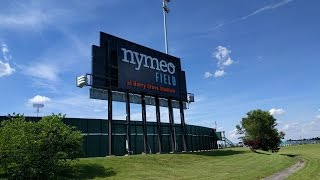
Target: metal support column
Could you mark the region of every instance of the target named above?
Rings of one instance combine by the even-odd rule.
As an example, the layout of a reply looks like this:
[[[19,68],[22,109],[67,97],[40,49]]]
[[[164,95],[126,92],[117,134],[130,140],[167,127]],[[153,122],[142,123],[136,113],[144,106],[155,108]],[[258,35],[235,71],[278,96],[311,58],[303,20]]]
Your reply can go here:
[[[158,146],[158,153],[162,153],[162,131],[161,126],[160,111],[159,98],[157,97],[155,97],[156,113],[157,129]]]
[[[142,116],[143,132],[143,137],[144,149],[144,153],[148,154],[147,153],[147,131],[146,127],[147,129],[146,124],[146,107],[144,95],[141,95],[142,101]]]
[[[112,91],[110,90],[108,90],[108,150],[109,152],[108,153],[110,157],[113,153],[113,137],[112,133],[113,135],[112,128],[112,108],[113,110],[112,105]]]
[[[187,141],[186,134],[186,128],[185,123],[184,112],[183,103],[180,99],[179,103],[180,109],[181,126],[181,130],[182,144],[182,151],[187,151],[187,146],[186,139]]]
[[[130,110],[130,96],[128,92],[126,94],[126,149],[128,154],[130,154],[131,150],[131,140],[130,123],[131,119]]]
[[[173,110],[172,104],[172,100],[170,99],[168,99],[168,105],[169,113],[169,117],[170,133],[170,137],[171,151],[172,153],[175,152],[176,149],[175,144],[176,141],[175,140],[174,123]]]

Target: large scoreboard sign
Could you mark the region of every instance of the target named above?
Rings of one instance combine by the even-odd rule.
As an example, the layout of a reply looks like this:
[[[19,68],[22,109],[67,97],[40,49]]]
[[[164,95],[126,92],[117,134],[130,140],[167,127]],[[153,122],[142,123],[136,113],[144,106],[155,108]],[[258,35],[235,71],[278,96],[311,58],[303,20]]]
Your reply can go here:
[[[100,47],[96,46],[93,46],[92,51],[93,58],[92,63],[92,84],[93,88],[102,89],[110,89],[115,91],[126,92],[148,95],[149,96],[156,96],[162,98],[169,98],[175,100],[181,100],[185,102],[187,101],[187,94],[185,76],[185,72],[181,70],[180,59],[146,47],[139,45],[117,37],[101,32],[100,35]]]

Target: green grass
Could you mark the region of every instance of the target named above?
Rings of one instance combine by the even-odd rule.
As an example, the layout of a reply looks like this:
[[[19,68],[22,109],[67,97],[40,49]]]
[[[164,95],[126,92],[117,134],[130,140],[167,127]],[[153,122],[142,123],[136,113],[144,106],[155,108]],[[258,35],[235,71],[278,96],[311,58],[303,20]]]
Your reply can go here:
[[[288,178],[289,180],[298,179],[296,180],[304,179],[308,180],[313,179],[320,179],[320,144],[315,144],[317,145],[304,145],[287,147],[283,148],[280,150],[279,154],[284,154],[296,156],[299,158],[302,158],[307,161],[305,167]]]
[[[315,145],[306,145],[286,147],[282,148],[278,153],[273,154],[260,151],[257,153],[252,152],[246,148],[234,148],[204,152],[177,154],[140,155],[114,157],[92,158],[85,158],[73,163],[73,170],[66,174],[67,178],[78,179],[247,179],[260,179],[282,170],[294,164],[301,159],[307,160],[304,168],[290,176],[289,179],[320,179],[320,144]],[[4,174],[0,173],[0,179],[5,178]]]
[[[208,152],[203,152],[184,154],[169,154],[147,155],[137,155],[125,157],[86,158],[79,161],[74,164],[75,169],[77,169],[77,174],[73,176],[73,178],[94,179],[151,179],[247,179],[259,179],[268,176],[285,168],[295,163],[297,159],[284,155],[274,154],[261,152],[259,153],[254,153],[245,148],[233,148],[231,149],[219,150]]]

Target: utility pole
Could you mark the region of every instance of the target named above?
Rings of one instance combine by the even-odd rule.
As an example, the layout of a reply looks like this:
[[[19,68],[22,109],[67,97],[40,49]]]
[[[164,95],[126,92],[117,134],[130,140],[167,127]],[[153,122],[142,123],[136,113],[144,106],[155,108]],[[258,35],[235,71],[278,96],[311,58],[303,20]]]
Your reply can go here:
[[[169,9],[167,5],[168,2],[169,4],[170,0],[163,0],[163,6],[162,4],[163,12],[164,24],[164,28],[165,44],[165,51],[167,55],[168,53],[168,43],[167,34],[166,19],[166,14],[169,13]]]

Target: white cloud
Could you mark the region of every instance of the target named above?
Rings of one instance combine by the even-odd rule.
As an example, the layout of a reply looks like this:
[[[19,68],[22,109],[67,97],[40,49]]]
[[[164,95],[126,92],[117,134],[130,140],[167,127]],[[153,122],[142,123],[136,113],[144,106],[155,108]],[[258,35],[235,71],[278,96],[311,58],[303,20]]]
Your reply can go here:
[[[233,60],[229,57],[223,64],[224,66],[228,66],[232,64],[233,64]]]
[[[227,25],[242,21],[259,14],[264,12],[267,11],[275,9],[288,4],[289,3],[294,1],[292,0],[283,0],[277,3],[270,4],[256,10],[248,14],[241,17],[237,18],[221,23],[220,23],[209,30],[211,31],[219,29]]]
[[[225,129],[223,127],[219,127],[218,126],[217,131],[223,131]]]
[[[319,119],[320,119],[320,115],[317,115],[316,118]]]
[[[204,77],[207,78],[209,78],[213,76],[214,75],[210,72],[205,72],[205,73]]]
[[[59,68],[57,66],[49,64],[41,63],[37,64],[32,64],[28,66],[22,67],[23,73],[27,74],[27,75],[45,80],[53,81],[57,81],[58,79]]]
[[[233,129],[235,130],[229,131],[228,136],[227,138],[234,143],[239,141],[239,138],[240,136],[241,135],[237,134],[237,129]]]
[[[319,130],[320,124],[320,117],[319,119],[315,119],[311,121],[299,121],[284,123],[284,125],[279,129],[282,131],[286,134],[285,139],[292,139],[309,138],[318,137],[320,129]]]
[[[38,103],[42,104],[47,102],[51,101],[51,99],[45,96],[36,95],[36,96],[30,99],[29,98],[29,102],[33,104]]]
[[[283,126],[283,128],[281,128],[281,131],[286,131],[292,129],[296,129],[299,125],[300,124],[295,122],[293,123],[288,123]]]
[[[82,2],[75,0],[70,0],[63,3],[58,2],[54,1],[23,1],[15,2],[6,4],[6,8],[3,8],[3,11],[0,11],[0,27],[26,31],[27,30],[41,30],[50,26],[60,27],[78,22],[87,20],[91,19],[95,17],[94,13],[97,9],[106,4],[111,5],[119,2],[118,1],[112,0],[101,1],[91,2]],[[83,14],[88,14],[84,17]]]
[[[218,66],[221,70],[222,69],[226,66],[228,66],[234,63],[233,62],[233,61],[230,56],[231,52],[232,51],[223,46],[219,46],[216,48],[216,52],[214,52],[214,56],[218,61]]]
[[[15,72],[15,69],[11,67],[9,63],[5,63],[0,60],[0,77],[7,76],[8,76]]]
[[[10,14],[0,14],[0,25],[4,27],[14,27],[27,26],[36,27],[41,26],[47,22],[49,17],[44,12],[38,11],[21,11],[24,13]]]
[[[214,72],[214,77],[221,77],[225,75],[227,73],[223,70],[216,70],[215,74]]]
[[[270,10],[275,9],[282,6],[287,4],[293,1],[294,0],[282,0],[282,1],[277,3],[268,5],[256,10],[256,11],[253,12],[245,16],[241,17],[242,20],[244,20],[250,17],[254,16],[263,12],[266,11]]]
[[[1,49],[3,56],[3,57],[5,61],[9,61],[11,59],[11,55],[9,54],[9,50],[7,45],[3,43],[2,43],[1,47],[2,45]]]
[[[1,44],[1,51],[3,56],[3,60],[0,59],[0,77],[7,76],[8,76],[14,73],[15,71],[15,69],[10,66],[9,61],[11,59],[11,55],[10,55],[8,46],[6,44],[2,43]]]
[[[214,74],[210,72],[205,72],[205,78],[208,78],[213,76],[217,78],[226,75],[226,73],[225,68],[233,64],[234,62],[230,55],[232,51],[225,47],[220,45],[216,47],[216,51],[213,53],[213,57],[218,61],[217,64],[218,69],[216,70]]]
[[[273,108],[269,110],[269,113],[272,115],[281,115],[285,113],[285,111],[286,110]]]

